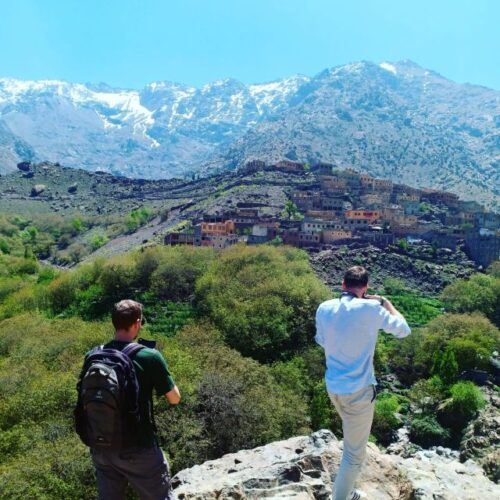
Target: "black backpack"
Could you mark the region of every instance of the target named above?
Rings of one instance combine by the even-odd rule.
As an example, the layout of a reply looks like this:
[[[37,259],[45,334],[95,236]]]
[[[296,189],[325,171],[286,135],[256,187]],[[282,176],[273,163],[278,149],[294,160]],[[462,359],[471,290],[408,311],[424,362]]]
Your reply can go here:
[[[139,387],[134,365],[131,358],[137,352],[145,346],[135,343],[129,343],[122,350],[107,348],[102,345],[95,348],[87,355],[77,385],[78,398],[74,413],[76,430],[82,441],[91,448],[120,450],[136,444],[138,425],[140,420],[139,403]]]

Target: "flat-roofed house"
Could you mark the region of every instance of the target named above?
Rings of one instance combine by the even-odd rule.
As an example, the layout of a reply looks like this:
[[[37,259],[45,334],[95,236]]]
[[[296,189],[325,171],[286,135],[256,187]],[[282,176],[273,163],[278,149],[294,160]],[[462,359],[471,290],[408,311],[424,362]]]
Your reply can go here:
[[[352,231],[343,229],[326,229],[322,231],[322,242],[326,244],[330,244],[340,240],[348,239],[352,238]]]
[[[335,194],[344,194],[347,190],[347,184],[346,180],[340,177],[329,175],[331,176],[326,176],[322,175],[320,178],[320,183],[322,192],[326,193]]]
[[[278,162],[274,165],[275,169],[281,171],[291,173],[303,173],[304,171],[304,166],[302,163],[290,161],[291,160],[283,160]]]
[[[344,216],[344,220],[347,227],[353,229],[363,229],[367,228],[371,225],[380,220],[381,214],[379,210],[358,210],[354,209],[352,210],[345,211]]]

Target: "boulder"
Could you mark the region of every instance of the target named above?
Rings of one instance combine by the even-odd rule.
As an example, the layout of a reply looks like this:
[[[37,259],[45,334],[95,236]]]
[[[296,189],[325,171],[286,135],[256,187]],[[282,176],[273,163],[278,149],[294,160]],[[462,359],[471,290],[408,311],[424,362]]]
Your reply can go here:
[[[38,196],[41,194],[45,191],[46,187],[44,184],[36,184],[38,185],[34,185],[31,189],[31,196],[34,197]]]
[[[76,182],[68,187],[68,192],[72,194],[76,193],[78,188],[78,186]]]
[[[28,172],[31,168],[31,162],[27,161],[24,161],[19,163],[18,162],[17,167],[18,169],[24,172]]]
[[[326,500],[331,498],[332,481],[337,473],[342,451],[342,443],[330,431],[322,430],[307,436],[296,437],[273,443],[251,450],[238,451],[179,472],[171,481],[178,500],[247,499],[307,499]],[[359,478],[358,487],[365,491],[370,500],[395,499],[413,499],[468,500],[500,498],[500,488],[488,479],[480,467],[470,460],[463,464],[458,462],[453,454],[427,450],[418,452],[411,459],[384,454],[371,442],[368,446],[367,458]]]

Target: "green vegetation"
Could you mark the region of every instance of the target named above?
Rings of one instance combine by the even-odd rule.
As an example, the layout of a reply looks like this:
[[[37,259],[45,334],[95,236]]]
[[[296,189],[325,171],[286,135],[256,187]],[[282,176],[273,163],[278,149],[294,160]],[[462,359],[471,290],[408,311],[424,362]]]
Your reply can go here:
[[[55,215],[34,215],[29,218],[12,215],[0,215],[0,257],[7,255],[48,260],[61,265],[71,265],[79,262],[85,257],[105,244],[111,239],[126,233],[133,232],[152,218],[156,214],[151,209],[142,208],[132,211],[127,217],[113,216],[85,216],[81,215],[71,218]]]
[[[106,260],[96,259],[66,271],[45,266],[36,259],[48,227],[24,218],[0,218],[0,463],[0,498],[89,498],[95,495],[93,473],[88,454],[73,433],[71,415],[75,397],[75,382],[85,351],[111,337],[110,305],[126,296],[144,302],[147,323],[141,336],[155,338],[169,362],[184,399],[179,407],[169,408],[164,400],[155,401],[160,440],[174,471],[226,453],[326,427],[341,435],[341,423],[325,389],[323,351],[314,344],[314,313],[318,304],[332,295],[314,274],[304,252],[283,245],[235,246],[220,252],[205,248],[179,247],[151,247]],[[490,369],[489,357],[499,346],[499,333],[490,310],[474,302],[465,310],[451,304],[469,304],[458,290],[439,299],[418,296],[393,279],[385,281],[384,290],[415,327],[412,335],[401,341],[381,334],[376,350],[375,365],[378,375],[396,374],[406,388],[386,390],[377,398],[373,429],[374,440],[383,445],[390,444],[398,427],[408,423],[413,441],[424,446],[439,444],[456,445],[466,425],[485,404],[481,392],[473,383],[458,380],[465,369]],[[66,227],[79,238],[98,239],[106,233],[85,218]],[[487,283],[473,276],[472,283]]]
[[[449,311],[461,313],[470,313],[475,311],[479,311],[489,318],[497,327],[500,327],[500,277],[492,275],[476,274],[465,280],[460,280],[446,287],[442,294],[442,299]]]
[[[310,342],[314,335],[314,315],[318,304],[329,296],[329,291],[321,285],[311,270],[305,253],[288,247],[281,249],[269,246],[255,247],[236,246],[228,250],[212,263],[207,273],[198,281],[196,289],[196,300],[202,314],[210,318],[223,333],[227,343],[241,353],[262,361],[268,362],[285,357],[302,349]]]
[[[283,213],[284,216],[291,220],[302,220],[304,217],[300,212],[296,204],[292,201],[291,200],[287,200],[285,204],[285,207]]]
[[[424,447],[447,445],[450,437],[450,432],[439,424],[434,415],[427,414],[422,416],[417,416],[412,420],[410,428],[410,438],[414,443]]]

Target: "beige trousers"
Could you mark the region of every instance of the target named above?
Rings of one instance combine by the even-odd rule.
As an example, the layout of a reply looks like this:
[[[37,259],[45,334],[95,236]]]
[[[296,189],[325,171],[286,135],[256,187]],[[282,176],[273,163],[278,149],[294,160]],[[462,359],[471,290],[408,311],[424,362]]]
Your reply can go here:
[[[342,420],[343,432],[343,452],[340,466],[335,480],[332,499],[337,500],[346,500],[352,491],[366,454],[366,448],[373,419],[376,393],[374,385],[370,385],[352,394],[344,395],[329,393],[330,398]]]

